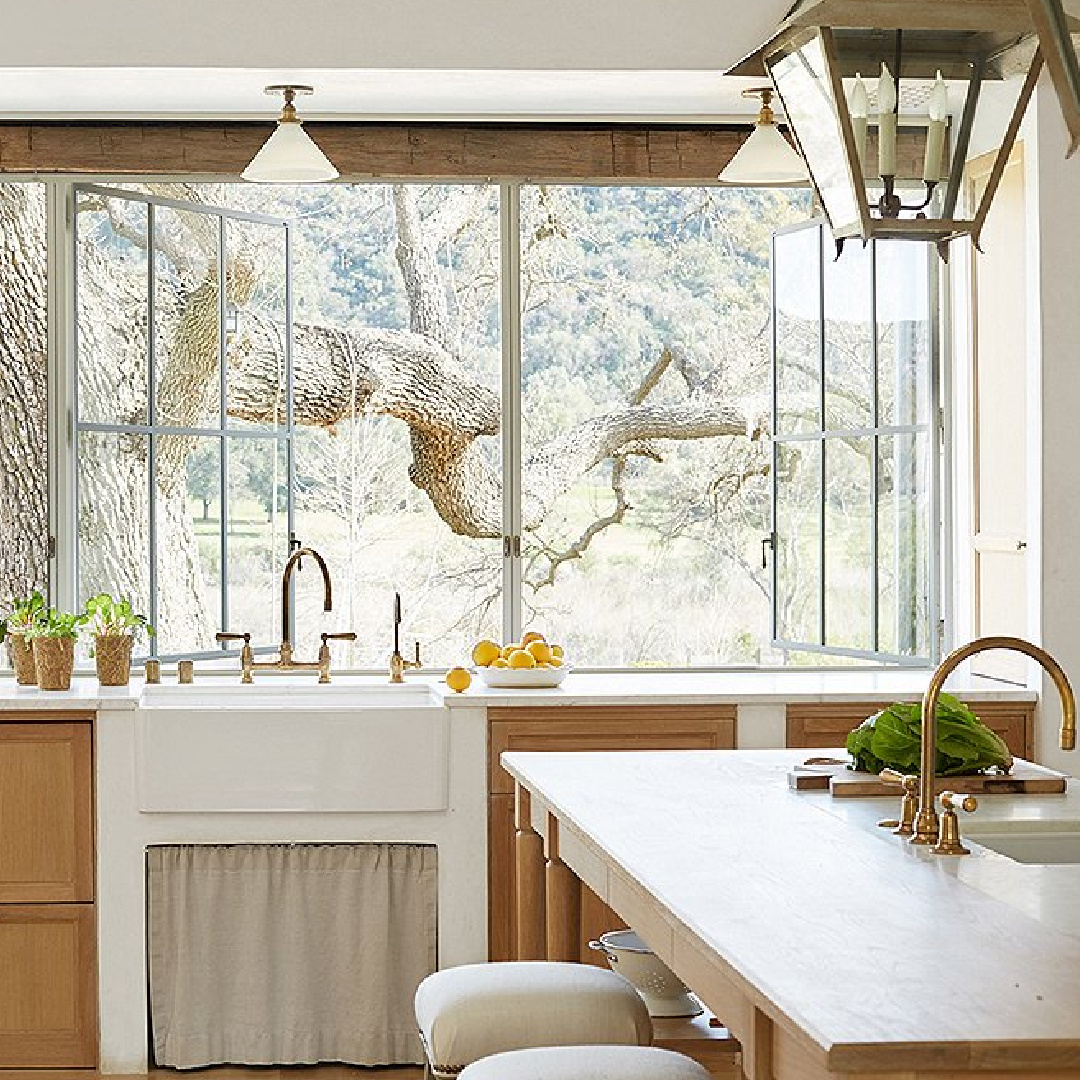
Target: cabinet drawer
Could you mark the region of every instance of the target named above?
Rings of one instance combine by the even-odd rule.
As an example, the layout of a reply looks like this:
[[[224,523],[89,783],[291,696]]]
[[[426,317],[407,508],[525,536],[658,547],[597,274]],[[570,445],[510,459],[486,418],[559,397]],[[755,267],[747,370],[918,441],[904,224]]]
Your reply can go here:
[[[0,722],[0,903],[76,902],[93,900],[93,840],[91,723],[14,723]]]
[[[734,749],[736,737],[736,705],[711,705],[704,706],[598,706],[493,708],[489,710],[489,792],[507,794],[513,792],[513,781],[499,764],[499,755],[505,751],[592,751],[690,749]]]
[[[886,706],[883,702],[848,703],[822,703],[788,704],[786,711],[786,744],[790,747],[823,748],[844,747],[848,733],[869,716]],[[1013,755],[1031,760],[1034,753],[1034,702],[997,702],[975,703],[971,708],[989,728],[1001,736]]]

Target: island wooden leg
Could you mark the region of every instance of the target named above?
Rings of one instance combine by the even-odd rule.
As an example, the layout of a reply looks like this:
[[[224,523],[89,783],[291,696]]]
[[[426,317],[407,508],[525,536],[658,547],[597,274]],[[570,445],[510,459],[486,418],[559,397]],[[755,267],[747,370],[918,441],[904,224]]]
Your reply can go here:
[[[559,824],[556,818],[548,814],[545,842],[546,864],[546,951],[548,960],[578,962],[580,958],[581,882],[559,856]]]
[[[531,804],[529,792],[519,784],[515,784],[516,925],[516,946],[515,959],[520,960],[543,960],[546,954],[544,913],[545,887],[543,840],[533,827],[531,817]]]

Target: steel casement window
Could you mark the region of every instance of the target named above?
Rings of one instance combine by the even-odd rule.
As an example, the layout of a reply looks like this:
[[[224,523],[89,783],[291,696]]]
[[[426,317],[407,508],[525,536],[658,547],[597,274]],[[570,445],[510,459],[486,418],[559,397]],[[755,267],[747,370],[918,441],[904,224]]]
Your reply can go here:
[[[773,528],[772,533],[773,645],[794,652],[841,655],[916,666],[932,661],[938,650],[937,524],[938,512],[938,428],[936,276],[933,250],[923,245],[878,240],[859,250],[849,245],[838,259],[826,226],[816,223],[777,233],[773,240]]]
[[[230,483],[235,483],[236,456],[269,461],[272,501],[267,541],[277,567],[285,560],[293,533],[292,313],[289,222],[283,219],[86,183],[72,188],[74,292],[74,414],[76,534],[76,603],[103,589],[131,596],[161,631],[160,572],[163,558],[176,556],[174,523],[159,518],[159,487],[165,483],[190,484],[191,457],[209,467],[212,475],[203,488],[204,506],[218,503],[217,535],[189,538],[218,570],[200,600],[213,615],[203,626],[201,648],[171,647],[168,625],[153,650],[163,658],[222,655],[212,640],[213,627],[230,628]],[[226,412],[232,290],[257,287],[243,281],[245,244],[278,261],[273,312],[267,316],[281,339],[281,409],[271,424],[234,421]],[[217,369],[200,382],[185,381],[181,365],[171,365],[165,324],[182,318],[201,319],[198,336]],[[129,560],[109,549],[116,562],[107,570],[92,563],[107,546],[92,543],[94,529],[107,529],[109,513],[138,518]],[[176,260],[170,228],[182,222],[189,233],[201,236],[206,284],[195,290]],[[108,329],[83,317],[89,303],[116,304]],[[127,274],[108,280],[108,259],[125,262]],[[107,356],[135,357],[121,372],[103,362]],[[88,299],[89,274],[99,275],[93,300]],[[100,341],[97,334],[118,334],[122,340]],[[136,292],[131,283],[141,278],[146,284]],[[91,248],[102,260],[91,262]]]

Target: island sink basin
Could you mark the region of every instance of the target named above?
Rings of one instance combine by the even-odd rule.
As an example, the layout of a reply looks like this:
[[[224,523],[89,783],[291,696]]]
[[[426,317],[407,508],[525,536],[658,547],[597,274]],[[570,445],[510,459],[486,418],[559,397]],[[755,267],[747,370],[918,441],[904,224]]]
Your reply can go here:
[[[1004,856],[1018,863],[1042,865],[1080,863],[1080,822],[1067,820],[1047,820],[1034,819],[1006,822],[990,822],[972,823],[964,831],[965,839]]]

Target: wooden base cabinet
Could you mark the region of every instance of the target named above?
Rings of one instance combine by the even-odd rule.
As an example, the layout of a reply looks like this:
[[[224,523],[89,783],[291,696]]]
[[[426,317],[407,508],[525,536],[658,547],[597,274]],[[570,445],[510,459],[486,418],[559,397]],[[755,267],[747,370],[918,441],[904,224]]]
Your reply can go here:
[[[693,749],[731,749],[736,745],[736,705],[682,706],[633,706],[514,707],[489,709],[489,959],[498,960],[516,959],[515,825],[513,783],[498,763],[500,753],[511,750],[586,751]],[[579,960],[606,966],[603,955],[588,949],[588,942],[606,931],[625,926],[625,921],[584,886],[580,903]]]
[[[0,1063],[5,1068],[93,1068],[97,1065],[96,964],[94,907],[89,904],[38,904],[30,905],[0,905],[0,1042]]]
[[[95,1068],[97,1063],[96,928],[94,902],[94,870],[92,768],[92,730],[89,716],[43,712],[27,723],[27,714],[0,714],[0,1069],[47,1068]]]

